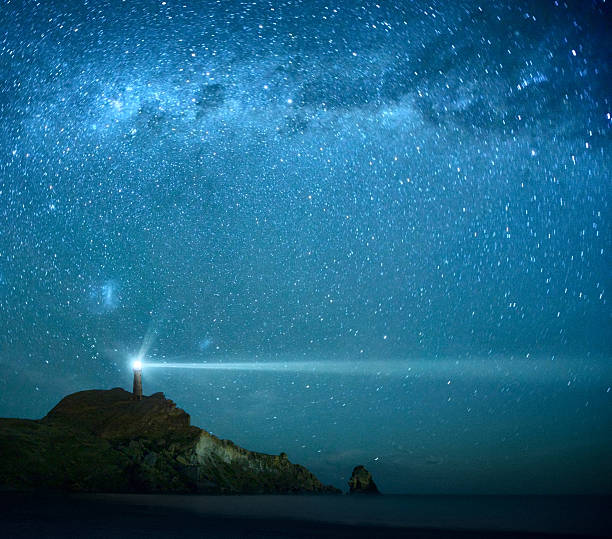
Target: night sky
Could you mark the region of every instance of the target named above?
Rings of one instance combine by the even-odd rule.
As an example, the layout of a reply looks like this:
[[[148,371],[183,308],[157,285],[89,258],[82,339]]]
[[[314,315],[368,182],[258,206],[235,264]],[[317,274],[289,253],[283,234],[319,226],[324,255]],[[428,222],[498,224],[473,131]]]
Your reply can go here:
[[[612,370],[610,129],[612,125],[610,5],[603,0],[480,1],[222,0],[1,0],[0,17],[0,416],[41,417],[67,393],[90,388],[131,387],[131,358],[143,349],[149,362],[272,362],[286,371],[143,369],[145,394],[161,391],[192,415],[192,423],[247,448],[276,454],[283,451],[326,481],[344,488],[354,465],[365,464],[384,493],[476,492],[529,493],[600,492],[612,489]]]

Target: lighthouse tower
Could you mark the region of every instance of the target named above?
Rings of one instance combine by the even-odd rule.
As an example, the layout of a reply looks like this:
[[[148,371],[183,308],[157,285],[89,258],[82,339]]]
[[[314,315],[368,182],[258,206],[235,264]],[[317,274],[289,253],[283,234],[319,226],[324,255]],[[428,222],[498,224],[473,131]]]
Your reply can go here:
[[[136,400],[142,400],[143,395],[142,380],[142,364],[140,360],[136,360],[133,364],[133,370],[134,374],[133,383],[133,394]]]

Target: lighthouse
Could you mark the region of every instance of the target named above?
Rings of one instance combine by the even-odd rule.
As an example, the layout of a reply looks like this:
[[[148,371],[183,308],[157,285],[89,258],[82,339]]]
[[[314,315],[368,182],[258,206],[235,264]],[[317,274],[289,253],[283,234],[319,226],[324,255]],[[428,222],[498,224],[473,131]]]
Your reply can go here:
[[[133,369],[134,376],[133,381],[133,394],[136,400],[142,400],[143,395],[142,382],[142,362],[139,360],[135,360],[132,365]]]

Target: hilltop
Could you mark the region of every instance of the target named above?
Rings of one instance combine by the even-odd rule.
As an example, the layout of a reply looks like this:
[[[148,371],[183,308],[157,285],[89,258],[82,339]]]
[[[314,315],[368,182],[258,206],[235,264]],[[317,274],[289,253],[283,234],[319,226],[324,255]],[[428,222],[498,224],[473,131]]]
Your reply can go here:
[[[132,394],[120,388],[108,390],[87,390],[66,396],[41,420],[0,419],[0,488],[26,490],[38,489],[86,492],[193,493],[233,494],[339,493],[335,487],[324,485],[304,467],[290,462],[286,454],[270,455],[246,450],[227,440],[222,440],[202,429],[191,425],[189,415],[160,392],[137,401]]]

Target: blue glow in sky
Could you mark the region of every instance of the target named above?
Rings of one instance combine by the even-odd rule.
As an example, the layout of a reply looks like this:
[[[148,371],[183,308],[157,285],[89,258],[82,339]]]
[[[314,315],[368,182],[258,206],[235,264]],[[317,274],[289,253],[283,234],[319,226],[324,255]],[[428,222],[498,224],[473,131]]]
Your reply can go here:
[[[343,487],[355,464],[368,466],[383,492],[593,492],[609,489],[611,436],[610,183],[610,39],[607,2],[510,1],[506,2],[440,1],[134,1],[10,0],[0,7],[0,416],[41,417],[66,393],[92,387],[131,386],[130,358],[138,356],[149,362],[300,364],[286,371],[146,369],[143,374],[145,393],[163,391],[191,414],[193,423],[250,449],[288,455],[327,481]]]

